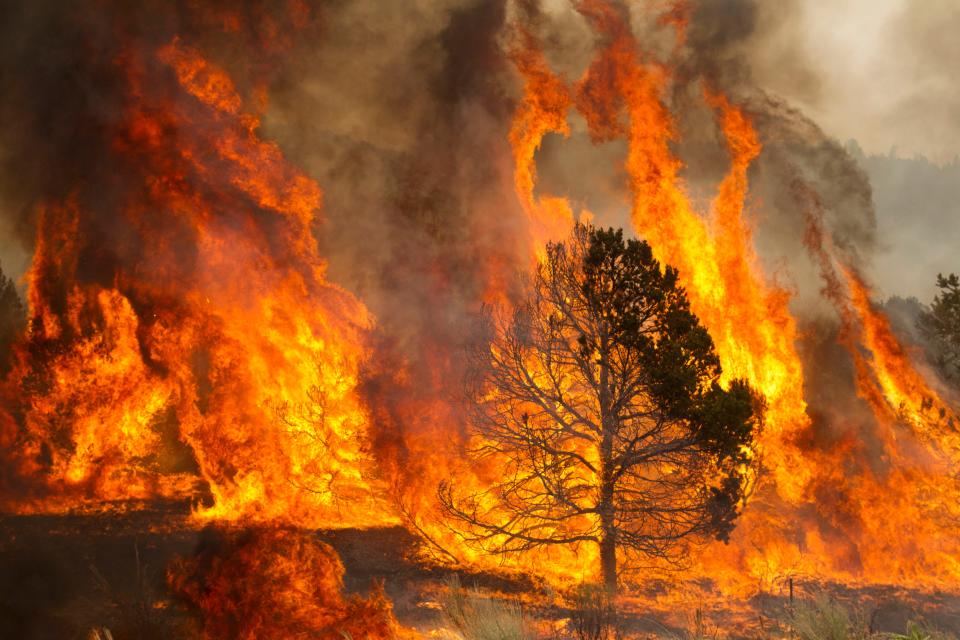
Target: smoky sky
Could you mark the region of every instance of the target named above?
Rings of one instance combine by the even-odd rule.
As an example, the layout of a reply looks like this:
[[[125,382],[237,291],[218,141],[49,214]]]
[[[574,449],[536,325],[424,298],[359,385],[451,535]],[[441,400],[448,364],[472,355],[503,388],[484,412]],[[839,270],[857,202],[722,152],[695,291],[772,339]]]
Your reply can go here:
[[[476,299],[484,281],[472,267],[491,251],[504,266],[518,263],[522,249],[522,223],[512,191],[507,133],[520,85],[505,54],[512,21],[529,20],[554,68],[573,82],[583,71],[597,42],[569,3],[558,0],[537,3],[500,0],[422,0],[392,4],[372,0],[310,2],[318,17],[316,27],[279,54],[265,51],[254,26],[230,41],[197,16],[192,3],[94,3],[72,0],[66,2],[4,3],[0,112],[6,124],[0,136],[0,264],[15,276],[23,274],[31,254],[36,206],[82,184],[93,185],[115,170],[103,132],[114,124],[121,104],[111,56],[118,52],[117,21],[142,43],[161,44],[177,33],[194,39],[241,82],[251,74],[267,75],[270,101],[262,131],[325,189],[324,225],[318,231],[334,279],[364,298],[378,315],[395,317],[397,328],[416,324],[402,296],[430,299],[436,286],[403,288],[417,279],[445,282],[450,313]],[[798,218],[776,186],[783,170],[802,173],[824,192],[829,226],[839,244],[872,275],[879,292],[929,298],[935,270],[951,271],[949,245],[956,236],[956,222],[924,213],[936,208],[918,188],[916,206],[905,212],[902,199],[876,198],[877,167],[847,153],[846,140],[855,137],[868,156],[894,144],[905,153],[924,153],[936,160],[957,151],[957,90],[949,75],[957,66],[955,15],[946,0],[844,3],[844,8],[806,0],[777,3],[727,0],[694,3],[688,40],[678,60],[678,83],[669,102],[680,115],[678,150],[687,166],[684,178],[695,202],[707,203],[727,161],[720,137],[698,99],[700,82],[707,79],[750,109],[767,150],[753,168],[754,196],[749,213],[758,229],[758,247],[767,269],[803,293],[817,287],[797,239]],[[572,116],[572,137],[548,136],[539,157],[542,192],[566,196],[607,224],[628,225],[622,142],[594,147],[585,136],[582,121]],[[255,15],[282,11],[283,2],[211,3]],[[910,214],[909,252],[898,250],[898,225]],[[661,47],[639,18],[634,24],[645,46]],[[933,257],[903,275],[903,266],[917,264],[917,246]]]
[[[837,3],[795,0],[791,3],[760,3],[760,27],[750,44],[765,55],[755,55],[750,61],[759,82],[773,89],[807,111],[834,137],[856,139],[867,154],[886,153],[892,148],[909,157],[919,153],[937,162],[950,161],[960,150],[960,123],[955,115],[960,107],[960,88],[956,81],[956,70],[960,64],[960,45],[955,35],[960,27],[960,13],[951,0],[889,0],[882,2],[859,0]]]
[[[960,270],[954,248],[960,240],[960,190],[955,159],[960,150],[960,86],[955,79],[960,63],[960,13],[950,0],[892,0],[881,2],[861,0],[839,3],[796,0],[784,3],[758,3],[757,28],[744,44],[754,83],[781,97],[844,146],[852,142],[857,162],[867,173],[872,184],[876,215],[876,241],[868,271],[879,296],[916,297],[925,304],[934,296],[936,274]]]

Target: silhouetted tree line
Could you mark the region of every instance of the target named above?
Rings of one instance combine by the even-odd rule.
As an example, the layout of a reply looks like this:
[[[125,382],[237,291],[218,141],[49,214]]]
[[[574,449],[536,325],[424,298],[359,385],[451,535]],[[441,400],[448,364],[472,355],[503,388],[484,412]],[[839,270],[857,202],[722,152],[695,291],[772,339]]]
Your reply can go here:
[[[25,325],[25,308],[18,294],[14,281],[6,275],[0,266],[0,374],[4,374],[9,370],[11,363],[11,350],[15,341]]]

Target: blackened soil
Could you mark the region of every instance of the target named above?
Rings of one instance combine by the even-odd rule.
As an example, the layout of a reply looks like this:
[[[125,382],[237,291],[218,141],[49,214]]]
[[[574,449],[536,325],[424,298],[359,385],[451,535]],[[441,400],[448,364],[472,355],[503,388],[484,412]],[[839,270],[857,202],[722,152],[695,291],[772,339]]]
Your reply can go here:
[[[204,532],[189,520],[189,507],[184,504],[141,504],[120,504],[110,513],[13,516],[0,514],[0,639],[87,640],[92,629],[108,627],[115,640],[194,638],[198,623],[188,605],[170,592],[166,582],[166,569],[174,558],[193,555]],[[330,544],[339,554],[346,570],[345,585],[347,592],[365,594],[377,583],[382,583],[400,622],[413,627],[435,626],[439,612],[429,604],[440,585],[453,571],[426,560],[417,539],[400,526],[366,530],[346,529],[316,532],[317,538]],[[467,574],[465,583],[505,593],[530,590],[529,582],[486,574]]]
[[[87,514],[12,516],[0,514],[0,640],[88,640],[92,629],[107,627],[115,640],[191,640],[198,637],[198,619],[188,605],[171,593],[166,581],[166,569],[176,557],[192,556],[205,533],[190,520],[187,504],[117,504],[112,511]],[[376,583],[382,583],[400,622],[409,627],[431,630],[441,622],[434,602],[442,584],[455,570],[431,561],[416,537],[400,526],[365,530],[347,529],[315,532],[318,538],[330,544],[339,554],[346,570],[345,589],[363,595]],[[653,584],[637,600],[642,603],[624,615],[624,622],[633,637],[672,635],[679,638],[684,630],[699,626],[702,634],[735,638],[782,637],[782,623],[792,604],[784,588],[775,593],[759,593],[746,602],[692,600],[686,604],[650,609],[662,590]],[[923,620],[960,636],[960,597],[955,593],[911,592],[891,587],[851,588],[796,581],[797,600],[823,588],[860,611],[874,631],[903,632],[908,620]],[[457,570],[462,584],[507,597],[522,597],[534,617],[558,622],[571,616],[571,609],[553,604],[531,606],[530,602],[557,602],[534,579]]]

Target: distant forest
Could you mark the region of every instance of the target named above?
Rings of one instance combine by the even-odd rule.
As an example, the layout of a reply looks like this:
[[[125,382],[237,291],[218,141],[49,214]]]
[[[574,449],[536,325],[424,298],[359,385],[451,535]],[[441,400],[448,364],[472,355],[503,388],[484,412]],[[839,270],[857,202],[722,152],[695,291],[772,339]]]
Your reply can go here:
[[[915,297],[927,305],[935,294],[936,273],[960,272],[960,158],[955,157],[950,163],[937,164],[922,156],[899,157],[895,148],[885,155],[866,155],[855,141],[849,141],[846,146],[870,177],[876,208],[879,245],[873,261],[877,284],[885,296]]]
[[[894,148],[888,154],[866,155],[854,140],[845,145],[869,176],[873,190],[877,222],[878,247],[873,259],[875,282],[886,299],[883,306],[900,338],[922,348],[932,365],[937,362],[943,351],[919,330],[918,320],[931,303],[936,292],[937,274],[960,273],[960,158],[938,165],[923,156],[899,157]]]

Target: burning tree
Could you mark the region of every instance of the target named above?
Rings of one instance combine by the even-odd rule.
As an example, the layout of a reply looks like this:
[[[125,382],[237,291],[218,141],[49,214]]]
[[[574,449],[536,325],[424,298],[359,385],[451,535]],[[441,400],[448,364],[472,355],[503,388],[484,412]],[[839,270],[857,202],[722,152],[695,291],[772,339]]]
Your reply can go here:
[[[744,381],[733,381],[726,390],[719,383],[721,368],[710,336],[691,312],[684,290],[677,283],[677,271],[669,266],[662,271],[646,241],[624,240],[622,232],[577,225],[569,242],[550,244],[532,279],[528,299],[506,319],[484,314],[485,340],[473,353],[469,390],[475,409],[471,422],[474,437],[471,456],[496,463],[499,479],[480,491],[462,491],[451,482],[440,484],[439,495],[446,512],[463,525],[461,535],[492,553],[522,552],[550,545],[598,545],[603,583],[612,591],[618,584],[618,561],[644,558],[677,560],[686,543],[695,537],[712,536],[726,540],[747,491],[752,464],[751,445],[759,420],[757,397]]]
[[[936,349],[937,364],[946,377],[956,384],[960,382],[960,278],[954,274],[947,276],[940,274],[937,279],[937,286],[940,291],[935,297],[929,309],[920,316],[919,323],[921,330]]]

